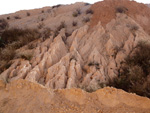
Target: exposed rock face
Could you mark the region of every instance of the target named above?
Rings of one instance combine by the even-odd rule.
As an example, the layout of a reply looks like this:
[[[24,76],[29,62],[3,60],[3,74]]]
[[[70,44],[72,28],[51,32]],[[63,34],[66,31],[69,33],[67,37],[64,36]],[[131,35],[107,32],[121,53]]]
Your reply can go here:
[[[121,90],[118,90],[114,88],[107,87],[103,89],[97,91],[93,93],[88,93],[80,89],[73,89],[55,90],[51,90],[44,87],[38,84],[24,80],[18,80],[12,82],[4,87],[0,89],[0,112],[9,113],[30,113],[28,112],[37,113],[78,113],[118,113],[116,112],[123,113],[131,112],[142,113],[149,113],[150,109],[150,100],[147,98],[140,97],[135,95],[136,94],[129,94]]]
[[[64,37],[63,33],[53,39],[53,36],[44,41],[39,43],[35,49],[35,54],[31,61],[20,60],[16,60],[14,64],[8,69],[1,74],[0,78],[8,82],[10,82],[19,79],[25,79],[30,81],[39,83],[49,88],[56,89],[68,88],[77,87],[83,88],[89,90],[95,90],[100,88],[104,85],[111,79],[112,79],[118,75],[118,71],[121,65],[121,63],[127,55],[131,54],[134,50],[139,40],[149,41],[149,37],[139,25],[133,20],[125,14],[117,14],[116,18],[106,25],[106,29],[103,28],[100,22],[92,31],[88,31],[89,26],[86,25],[74,31],[70,37]],[[133,26],[137,26],[138,30],[134,31],[130,30]],[[66,38],[66,40],[62,39]]]

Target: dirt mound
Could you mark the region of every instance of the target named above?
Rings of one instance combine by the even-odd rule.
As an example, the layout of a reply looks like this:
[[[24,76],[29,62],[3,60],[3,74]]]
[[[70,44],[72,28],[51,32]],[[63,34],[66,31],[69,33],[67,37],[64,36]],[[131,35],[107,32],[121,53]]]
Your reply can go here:
[[[134,94],[130,94],[118,89],[107,87],[103,89],[101,89],[93,93],[88,93],[80,89],[76,89],[76,88],[72,89],[56,90],[51,90],[44,87],[36,83],[34,83],[24,80],[19,80],[3,86],[0,80],[0,113],[128,113],[126,112],[133,113],[149,113],[150,109],[150,100],[147,98],[137,96]]]
[[[110,21],[116,17],[116,9],[119,8],[125,8],[126,12],[125,13],[132,18],[139,24],[140,24],[147,33],[150,34],[150,20],[149,22],[150,18],[150,9],[145,5],[141,3],[138,3],[134,1],[124,0],[103,0],[105,1],[94,3],[96,4],[92,5],[91,9],[94,11],[94,15],[93,15],[91,23],[91,27],[95,26],[100,20],[103,26],[107,26],[105,25],[110,22]]]

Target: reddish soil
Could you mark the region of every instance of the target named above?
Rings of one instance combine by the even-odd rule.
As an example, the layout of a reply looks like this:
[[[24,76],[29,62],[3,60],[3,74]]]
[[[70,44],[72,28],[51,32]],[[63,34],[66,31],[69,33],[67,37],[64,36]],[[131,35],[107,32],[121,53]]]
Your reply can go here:
[[[141,3],[138,3],[134,1],[124,0],[103,0],[105,1],[98,2],[94,4],[93,4],[91,8],[94,12],[91,22],[91,27],[95,26],[100,20],[101,22],[101,24],[105,27],[107,23],[108,23],[113,19],[116,17],[116,8],[121,7],[127,8],[129,10],[126,12],[125,13],[132,18],[139,24],[140,24],[147,33],[150,34],[150,8],[149,8],[145,5]]]

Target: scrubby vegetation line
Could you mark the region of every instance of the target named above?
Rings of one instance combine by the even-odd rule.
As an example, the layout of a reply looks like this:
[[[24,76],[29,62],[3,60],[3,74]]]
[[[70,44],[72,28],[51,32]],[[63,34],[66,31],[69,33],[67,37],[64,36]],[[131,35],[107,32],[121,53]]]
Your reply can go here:
[[[135,93],[139,95],[149,97],[150,99],[150,44],[145,42],[139,42],[139,44],[137,46],[136,50],[133,54],[128,56],[125,60],[124,64],[123,65],[121,69],[120,67],[120,72],[118,76],[118,77],[115,78],[113,82],[110,82],[109,86],[113,86],[117,88],[125,90],[125,91]]]

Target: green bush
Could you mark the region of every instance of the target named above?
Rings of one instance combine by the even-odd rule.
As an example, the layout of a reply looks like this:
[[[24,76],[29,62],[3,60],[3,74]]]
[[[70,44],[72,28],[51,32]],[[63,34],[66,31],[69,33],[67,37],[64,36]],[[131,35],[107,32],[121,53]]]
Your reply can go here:
[[[111,84],[111,86],[125,90],[125,91],[135,93],[139,95],[144,96],[150,97],[150,44],[142,42],[138,42],[140,43],[138,44],[135,52],[134,53],[134,54],[128,56],[125,60],[124,65],[120,70],[120,72],[117,78],[115,78],[113,82],[109,83]]]

